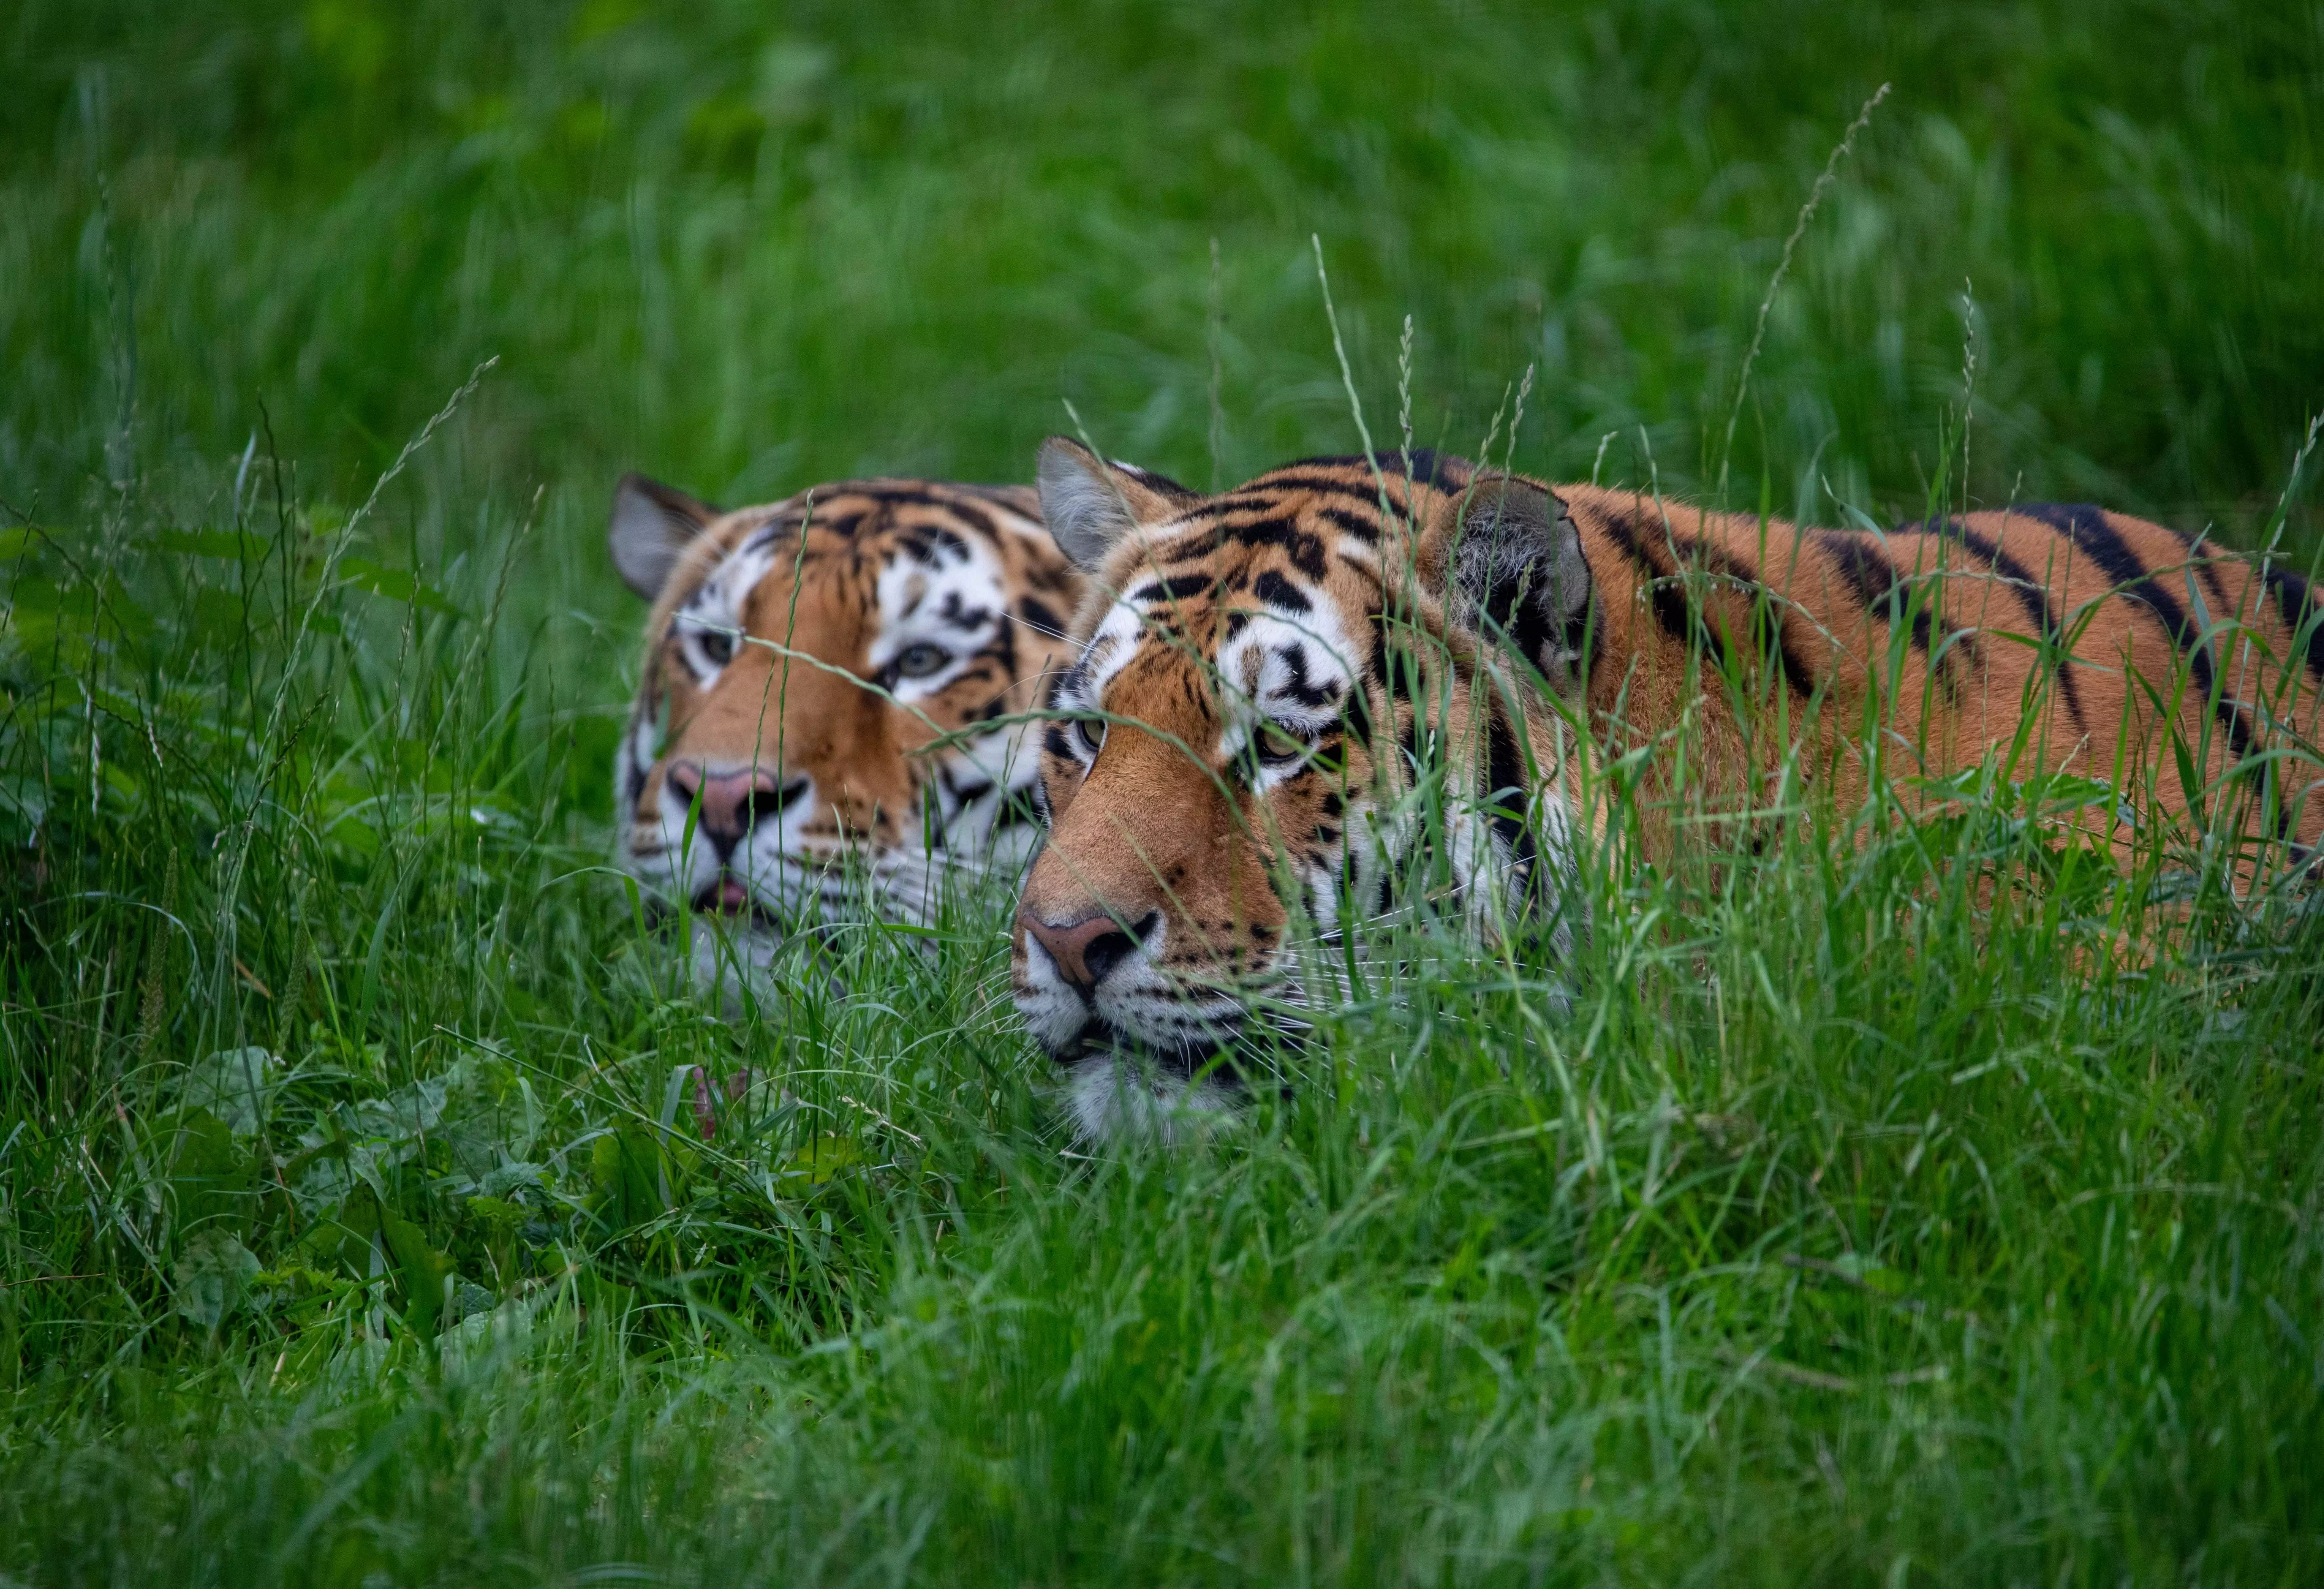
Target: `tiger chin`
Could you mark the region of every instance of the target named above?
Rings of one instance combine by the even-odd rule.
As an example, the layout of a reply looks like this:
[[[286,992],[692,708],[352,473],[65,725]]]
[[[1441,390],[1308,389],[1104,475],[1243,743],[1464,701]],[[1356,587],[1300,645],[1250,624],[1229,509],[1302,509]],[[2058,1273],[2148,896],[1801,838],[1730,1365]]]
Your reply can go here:
[[[947,891],[1021,866],[1038,840],[1032,804],[1038,762],[1023,718],[1065,657],[1064,628],[1084,583],[1043,529],[1033,491],[915,479],[865,479],[820,484],[776,503],[727,511],[634,473],[617,485],[607,537],[613,562],[630,589],[650,602],[637,695],[614,757],[615,860],[662,918],[686,917],[693,979],[738,1007],[742,986],[764,978],[788,938],[879,918],[918,923],[929,921]]]
[[[2020,768],[2104,776],[2119,742],[2135,767],[2163,764],[2173,740],[2207,749],[2206,785],[2240,764],[2230,819],[2245,841],[2310,864],[2324,831],[2324,794],[2270,768],[2269,746],[2317,739],[2324,687],[2324,618],[2305,583],[2144,521],[2086,506],[2033,505],[1863,533],[1798,527],[1622,491],[1552,484],[1423,451],[1302,460],[1212,496],[1053,436],[1038,456],[1039,502],[1051,536],[1088,581],[1041,741],[1039,795],[1049,834],[1023,886],[1012,938],[1012,993],[1028,1034],[1062,1070],[1070,1116],[1083,1137],[1176,1135],[1233,1107],[1268,1071],[1239,1062],[1270,1020],[1331,996],[1328,958],[1305,952],[1412,908],[1451,909],[1477,942],[1526,923],[1534,953],[1555,964],[1587,924],[1572,884],[1578,845],[1603,841],[1608,819],[1593,769],[1623,760],[1646,859],[1676,850],[1674,741],[1687,736],[1687,785],[1744,821],[1768,746],[1785,747],[1843,811],[1868,793],[1868,740],[1907,746],[1927,776],[1973,769],[2018,739],[2027,701],[2039,715]],[[2179,778],[2140,781],[2170,818],[2186,814]],[[1446,886],[1408,888],[1425,855]],[[1424,777],[1449,796],[1433,805],[1408,798]],[[2135,840],[2126,826],[2107,837],[2126,863]]]

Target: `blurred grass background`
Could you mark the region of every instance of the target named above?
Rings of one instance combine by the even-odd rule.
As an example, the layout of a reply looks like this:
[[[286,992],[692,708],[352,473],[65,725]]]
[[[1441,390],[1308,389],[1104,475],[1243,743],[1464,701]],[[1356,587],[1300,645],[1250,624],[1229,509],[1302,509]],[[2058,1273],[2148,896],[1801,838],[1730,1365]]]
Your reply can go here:
[[[1981,501],[2092,497],[2249,546],[2268,537],[2324,372],[2324,8],[2293,5],[81,5],[22,0],[0,17],[0,554],[5,554],[0,899],[0,1573],[29,1582],[941,1581],[2303,1583],[2324,1563],[2324,1163],[2314,910],[2167,909],[2151,964],[2103,971],[2115,933],[2151,927],[2143,898],[2051,857],[2006,788],[1948,827],[1879,831],[1861,850],[1800,833],[1749,868],[1611,877],[1564,1015],[1531,969],[1438,960],[1333,1031],[1325,1077],[1226,1152],[1173,1160],[1075,1161],[1001,994],[999,902],[966,900],[927,947],[870,932],[837,950],[850,998],[803,967],[740,1022],[712,1020],[605,877],[606,772],[637,615],[600,551],[610,482],[637,466],[732,503],[857,472],[1018,479],[1070,400],[1108,449],[1203,483],[1355,442],[1308,250],[1319,236],[1375,433],[1388,429],[1402,317],[1414,317],[1418,438],[1473,451],[1529,365],[1519,468],[1708,488],[1762,298],[1808,188],[1866,97],[1894,84],[1799,244],[1737,428],[1732,494],[1821,522],[1919,514],[1940,479]],[[366,509],[408,442],[486,358],[499,361]],[[1989,900],[1978,882],[2024,861],[2054,886]],[[2294,490],[2286,536],[2312,550],[2317,516]]]
[[[1818,475],[1860,503],[1919,502],[1939,407],[1961,400],[1965,292],[1975,304],[1978,496],[2075,497],[2234,525],[2273,501],[2324,367],[2317,12],[2305,5],[495,5],[24,4],[8,23],[14,86],[0,111],[0,341],[9,370],[0,452],[12,488],[66,501],[133,397],[143,466],[238,454],[262,400],[312,492],[353,496],[481,357],[505,361],[466,435],[481,481],[549,483],[595,506],[609,470],[635,462],[733,501],[874,467],[1014,478],[1070,397],[1124,454],[1207,476],[1209,240],[1220,241],[1227,476],[1349,438],[1305,243],[1322,235],[1365,378],[1381,382],[1405,312],[1418,327],[1419,430],[1473,447],[1507,381],[1539,368],[1523,450],[1536,469],[1586,470],[1603,435],[1646,427],[1667,479],[1701,479],[1780,245],[1828,149],[1878,83],[1896,88],[1847,165],[1775,308],[1736,470],[1779,482],[1778,507],[1829,518]]]

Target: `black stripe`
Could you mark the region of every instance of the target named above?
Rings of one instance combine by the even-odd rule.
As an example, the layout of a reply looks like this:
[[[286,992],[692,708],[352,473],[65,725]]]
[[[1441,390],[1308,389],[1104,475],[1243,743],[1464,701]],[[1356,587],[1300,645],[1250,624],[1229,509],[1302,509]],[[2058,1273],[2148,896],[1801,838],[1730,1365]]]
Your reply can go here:
[[[1732,674],[1734,659],[1724,638],[1703,621],[1700,607],[1677,587],[1681,575],[1665,574],[1648,551],[1636,518],[1609,513],[1604,525],[1617,547],[1645,576],[1650,606],[1658,625],[1673,641],[1684,648],[1698,648],[1715,657],[1722,673]]]
[[[2090,556],[2120,593],[2144,602],[2156,616],[2174,647],[2186,657],[2194,684],[2207,701],[2213,697],[2214,676],[2208,638],[2199,634],[2181,603],[2153,578],[2148,568],[2107,520],[2103,510],[2089,505],[2035,504],[2018,510],[2059,531],[2072,545]],[[2213,709],[2238,760],[2248,755],[2253,745],[2249,727],[2239,707],[2221,693]]]
[[[1803,699],[1812,694],[1817,670],[1793,648],[1784,618],[1784,602],[1745,563],[1708,541],[1691,539],[1674,531],[1671,537],[1675,550],[1684,557],[1727,578],[1749,587],[1754,636],[1764,654],[1771,656],[1783,684],[1793,693]]]
[[[991,792],[994,785],[991,781],[981,779],[964,787],[955,783],[948,767],[938,768],[937,782],[944,792],[951,797],[955,806],[966,805]]]
[[[1895,565],[1863,537],[1830,530],[1811,531],[1812,542],[1831,555],[1863,607],[1868,611],[1891,596],[1900,581]]]
[[[999,526],[992,522],[992,513],[988,513],[978,501],[962,501],[954,497],[945,501],[933,501],[928,507],[939,507],[954,518],[983,535],[988,541],[1000,541],[1002,535]]]
[[[1997,541],[1985,537],[1960,519],[1947,519],[1932,526],[1927,522],[1900,526],[1895,533],[1955,540],[1983,561],[2014,592],[2042,641],[2058,651],[2056,676],[2072,724],[2078,732],[2087,733],[2089,728],[2080,703],[2072,662],[2063,645],[2063,619],[2051,602],[2046,587],[2019,559],[2003,550]]]
[[[852,537],[867,516],[864,512],[826,513],[822,503],[817,503],[812,520],[813,530],[844,539]],[[785,537],[796,534],[807,520],[804,512],[795,512],[767,527],[768,534],[779,533]]]
[[[1131,598],[1133,602],[1143,604],[1167,600],[1176,601],[1208,594],[1214,582],[1208,574],[1178,575],[1150,583],[1135,592]]]
[[[1200,521],[1198,516],[1194,528],[1173,540],[1154,549],[1153,561],[1162,566],[1178,566],[1204,561],[1214,556],[1222,545],[1222,533],[1213,525]]]
[[[1254,592],[1262,602],[1292,612],[1303,613],[1312,610],[1312,604],[1305,594],[1276,571],[1269,568],[1259,574],[1253,584]]]
[[[1490,824],[1510,846],[1513,858],[1529,880],[1536,856],[1533,835],[1523,816],[1526,790],[1524,764],[1516,736],[1498,699],[1489,702],[1486,786],[1480,794],[1487,803]]]
[[[2209,592],[2211,601],[2219,608],[2218,618],[2234,619],[2238,605],[2227,590],[2220,566],[2223,562],[2238,561],[2218,550],[2208,556],[2200,553],[2190,539],[2168,527],[2160,527],[2187,544],[2190,564],[2201,576]]]
[[[1222,510],[1268,502],[1280,496],[1301,492],[1343,500],[1377,512],[1381,510],[1382,493],[1375,487],[1356,484],[1331,475],[1289,473],[1268,475],[1212,501],[1211,510]],[[1406,519],[1404,505],[1390,494],[1387,500],[1387,510],[1390,518]]]
[[[1141,483],[1167,496],[1182,499],[1195,497],[1199,494],[1167,476],[1140,466],[1112,461],[1110,466]]]
[[[1320,468],[1349,468],[1370,471],[1376,467],[1385,476],[1408,478],[1420,484],[1448,485],[1455,489],[1466,484],[1471,468],[1465,460],[1443,456],[1431,448],[1415,448],[1409,455],[1409,470],[1406,466],[1406,455],[1401,449],[1378,450],[1370,455],[1325,455],[1303,459],[1284,466],[1285,470]],[[1273,479],[1284,471],[1274,471],[1267,478]]]
[[[2271,565],[2265,570],[2265,584],[2275,598],[2294,645],[2298,643],[2301,628],[2312,622],[2305,642],[2306,664],[2320,688],[2324,688],[2324,605],[2318,602],[2309,583],[2298,574]]]
[[[824,523],[819,512],[825,501],[859,496],[889,506],[924,506],[949,510],[991,535],[995,531],[992,519],[983,505],[965,496],[923,482],[844,482],[827,492],[817,492],[817,525]]]
[[[1280,548],[1294,565],[1312,580],[1322,581],[1327,574],[1326,552],[1321,537],[1301,527],[1295,517],[1286,515],[1262,519],[1241,524],[1218,524],[1214,530],[1219,541],[1249,547],[1271,547]]]
[[[1932,675],[1952,701],[1960,697],[1951,650],[1959,648],[1972,669],[1978,661],[1977,642],[1969,630],[1947,624],[1940,630],[1930,602],[1913,603],[1906,587],[1910,583],[1868,537],[1831,530],[1812,531],[1812,539],[1832,557],[1863,608],[1895,629],[1905,606],[1913,609],[1909,627],[1909,643],[1930,660]],[[1941,656],[1936,648],[1940,639],[1947,644]]]
[[[1337,679],[1321,684],[1310,684],[1305,662],[1306,649],[1303,643],[1278,648],[1276,654],[1283,660],[1290,682],[1285,688],[1271,693],[1271,698],[1279,699],[1286,694],[1309,709],[1322,708],[1338,698],[1343,686]]]
[[[1315,515],[1336,527],[1345,533],[1370,546],[1377,546],[1380,538],[1380,528],[1378,523],[1338,507],[1327,505],[1314,509]],[[1377,515],[1377,502],[1372,506]]]
[[[959,590],[947,591],[935,616],[943,624],[973,633],[994,622],[996,616],[994,610],[981,606],[968,607]],[[1004,625],[1000,633],[1005,638],[1010,632]]]

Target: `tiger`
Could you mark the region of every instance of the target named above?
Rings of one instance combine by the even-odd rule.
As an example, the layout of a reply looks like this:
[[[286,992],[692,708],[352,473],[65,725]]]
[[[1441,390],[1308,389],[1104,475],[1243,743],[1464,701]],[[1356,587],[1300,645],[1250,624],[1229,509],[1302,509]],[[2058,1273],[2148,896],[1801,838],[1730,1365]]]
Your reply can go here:
[[[630,589],[650,603],[638,687],[614,758],[615,863],[662,914],[693,912],[693,972],[705,987],[718,981],[724,950],[750,972],[765,971],[788,931],[880,916],[926,923],[945,882],[1021,864],[1038,839],[1029,793],[1038,767],[1025,714],[1065,657],[1065,623],[1083,599],[1085,581],[1044,530],[1032,489],[889,477],[823,483],[774,503],[727,511],[633,473],[617,484],[607,534],[613,565]]]
[[[1202,1128],[1197,1116],[1233,1112],[1251,1088],[1234,1057],[1304,999],[1292,931],[1300,917],[1328,936],[1347,911],[1388,911],[1400,864],[1428,844],[1450,865],[1463,913],[1480,931],[1545,909],[1552,956],[1589,924],[1576,900],[1577,844],[1607,836],[1603,772],[1634,776],[1646,859],[1667,858],[1682,840],[1671,795],[1681,776],[1748,812],[1775,745],[1847,810],[1865,796],[1877,761],[1934,780],[2015,747],[2021,768],[2091,777],[2185,815],[2180,776],[2140,780],[2125,770],[2168,764],[2173,730],[2211,786],[2236,767],[2241,831],[2311,859],[2324,829],[2316,749],[2324,673],[2324,612],[2305,580],[2278,563],[2232,557],[2159,525],[2089,506],[2036,505],[1948,514],[1886,532],[1804,528],[1598,485],[1556,485],[1425,450],[1305,459],[1210,496],[1055,436],[1041,446],[1037,478],[1048,531],[1091,582],[1049,702],[1038,788],[1047,840],[1023,881],[1012,932],[1011,990],[1025,1029],[1059,1070],[1074,1129],[1084,1137]],[[1406,799],[1424,763],[1478,798],[1427,820]],[[2131,829],[2118,823],[2106,841],[2126,865]]]

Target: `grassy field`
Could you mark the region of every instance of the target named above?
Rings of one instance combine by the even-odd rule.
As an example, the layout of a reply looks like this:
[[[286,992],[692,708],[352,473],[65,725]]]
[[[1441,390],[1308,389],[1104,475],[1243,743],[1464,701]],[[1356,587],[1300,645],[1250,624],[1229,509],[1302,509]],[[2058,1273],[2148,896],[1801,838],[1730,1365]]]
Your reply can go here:
[[[866,926],[763,998],[717,1019],[607,870],[610,759],[640,617],[601,549],[612,480],[636,466],[731,503],[869,471],[1020,480],[1069,401],[1106,448],[1204,484],[1356,441],[1310,251],[1318,237],[1366,412],[1389,432],[1407,313],[1417,438],[1553,476],[1649,482],[1833,524],[2031,498],[2095,498],[2310,566],[2324,536],[2293,461],[2324,395],[2324,11],[2288,5],[708,5],[253,4],[23,1],[0,16],[0,1584],[918,1583],[2284,1584],[2324,1577],[2324,914],[2300,894],[2224,899],[2162,838],[2132,883],[2051,841],[2049,792],[1989,780],[1931,824],[1880,805],[1793,825],[1748,864],[1592,865],[1598,927],[1567,969],[1416,945],[1403,974],[1333,1018],[1291,1098],[1185,1153],[1076,1153],[1006,999],[1005,896],[962,898],[926,937]],[[1740,379],[1787,236],[1842,130],[1891,84],[1804,230]]]

